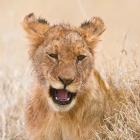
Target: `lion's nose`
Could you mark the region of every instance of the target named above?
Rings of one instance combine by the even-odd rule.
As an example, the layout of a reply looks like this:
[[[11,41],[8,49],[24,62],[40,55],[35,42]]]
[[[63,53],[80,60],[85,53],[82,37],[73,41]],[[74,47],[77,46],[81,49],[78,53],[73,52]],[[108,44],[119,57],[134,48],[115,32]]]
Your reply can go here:
[[[71,84],[73,81],[73,79],[69,79],[62,77],[58,76],[60,77],[58,77],[61,82],[66,86]]]

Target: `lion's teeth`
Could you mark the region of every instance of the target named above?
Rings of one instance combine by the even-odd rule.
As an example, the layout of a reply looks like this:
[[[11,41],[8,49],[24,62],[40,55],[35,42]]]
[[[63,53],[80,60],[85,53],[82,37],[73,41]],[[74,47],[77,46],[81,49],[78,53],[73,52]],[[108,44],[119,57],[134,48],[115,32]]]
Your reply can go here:
[[[68,98],[64,101],[69,101],[71,99],[69,98]],[[56,100],[59,100],[58,97],[55,97]]]
[[[71,100],[69,99],[71,98],[67,98],[67,101]]]

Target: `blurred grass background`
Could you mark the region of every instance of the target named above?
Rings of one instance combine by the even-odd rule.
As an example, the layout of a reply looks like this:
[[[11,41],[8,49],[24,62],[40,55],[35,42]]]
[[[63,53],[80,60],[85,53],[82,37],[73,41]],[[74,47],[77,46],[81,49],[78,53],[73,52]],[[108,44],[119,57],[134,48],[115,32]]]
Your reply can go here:
[[[50,24],[59,23],[66,22],[64,23],[69,23],[75,26],[79,26],[82,22],[89,19],[93,16],[97,16],[101,17],[104,21],[107,28],[96,50],[96,67],[101,73],[105,80],[109,78],[107,77],[111,77],[114,85],[118,88],[123,88],[131,91],[134,95],[136,91],[138,103],[139,99],[140,72],[140,1],[136,0],[131,1],[129,0],[82,0],[29,0],[0,0],[0,18],[1,16],[0,25],[0,111],[0,140],[22,140],[26,139],[25,134],[24,127],[23,106],[25,97],[28,92],[30,85],[32,81],[31,74],[31,69],[30,62],[28,58],[27,51],[29,46],[27,41],[23,30],[21,24],[24,16],[32,12],[39,16],[46,18]],[[124,132],[123,134],[125,134],[119,139],[126,140],[140,139],[140,137],[135,137],[129,133],[129,127],[124,127],[126,128],[120,130]],[[107,131],[110,140],[117,140],[117,136],[120,132],[116,127],[115,131],[111,132]],[[135,114],[130,115],[131,121],[133,118],[138,129],[140,129],[140,113],[137,113],[137,119],[134,120]],[[134,113],[137,111],[133,108],[138,109],[138,104],[136,108],[131,106],[131,112]],[[127,106],[125,112],[129,114],[129,107]],[[120,120],[121,123],[124,120]]]

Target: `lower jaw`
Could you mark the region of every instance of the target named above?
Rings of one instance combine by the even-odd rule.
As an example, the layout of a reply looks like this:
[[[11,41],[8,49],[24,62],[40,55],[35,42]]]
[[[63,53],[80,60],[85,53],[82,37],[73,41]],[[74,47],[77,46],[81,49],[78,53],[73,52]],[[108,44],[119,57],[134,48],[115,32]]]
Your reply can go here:
[[[72,100],[71,103],[65,105],[61,105],[57,104],[51,99],[50,98],[50,103],[49,103],[52,109],[56,112],[68,112],[74,107],[76,102],[76,98]]]

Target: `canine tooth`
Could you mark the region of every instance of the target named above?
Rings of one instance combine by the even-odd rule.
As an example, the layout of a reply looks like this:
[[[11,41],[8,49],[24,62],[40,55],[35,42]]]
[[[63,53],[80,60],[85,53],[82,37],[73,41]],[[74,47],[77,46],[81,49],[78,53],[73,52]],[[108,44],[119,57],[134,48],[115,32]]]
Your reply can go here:
[[[56,100],[58,100],[58,97],[55,97]]]
[[[67,98],[67,101],[71,100],[69,99],[71,98]]]

